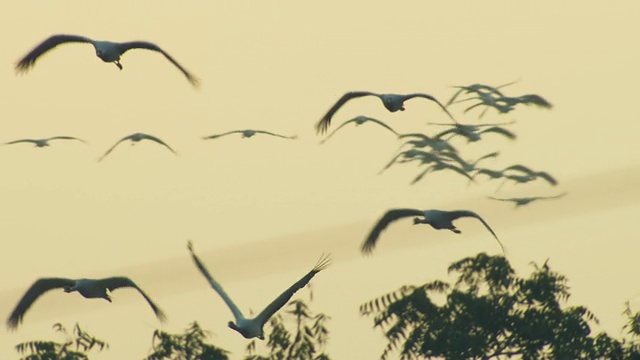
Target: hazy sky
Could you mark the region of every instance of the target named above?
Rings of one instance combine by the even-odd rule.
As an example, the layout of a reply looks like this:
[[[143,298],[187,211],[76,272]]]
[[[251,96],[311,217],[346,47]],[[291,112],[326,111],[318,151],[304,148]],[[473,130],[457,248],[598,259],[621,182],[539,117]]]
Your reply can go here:
[[[522,277],[532,272],[531,262],[545,262],[569,278],[572,304],[586,305],[600,320],[600,329],[621,335],[623,302],[640,291],[634,271],[639,247],[636,225],[640,212],[639,118],[636,107],[640,57],[638,42],[640,5],[637,1],[599,2],[567,1],[510,2],[330,1],[315,3],[294,1],[234,2],[116,1],[89,3],[75,0],[63,2],[6,1],[0,4],[3,49],[0,53],[1,141],[66,135],[84,138],[90,143],[60,142],[42,150],[23,143],[0,148],[3,170],[0,232],[4,245],[0,255],[0,315],[4,321],[31,282],[43,276],[89,277],[130,276],[167,312],[169,323],[160,325],[144,300],[131,290],[116,290],[112,304],[58,291],[47,294],[33,306],[18,332],[0,332],[0,358],[18,358],[12,346],[22,341],[59,338],[50,327],[58,321],[71,328],[75,322],[112,346],[92,359],[140,359],[148,354],[154,329],[180,333],[194,320],[213,333],[211,341],[241,359],[248,341],[226,326],[233,315],[194,267],[186,249],[186,239],[192,239],[199,255],[243,311],[259,310],[310,269],[323,252],[333,253],[334,264],[314,278],[312,310],[331,315],[329,353],[333,359],[369,359],[378,357],[386,343],[371,319],[358,316],[358,305],[401,286],[448,278],[445,269],[452,262],[482,251],[498,255],[499,247],[479,222],[459,219],[460,235],[399,221],[386,231],[372,257],[362,257],[358,250],[371,226],[389,207],[471,209],[485,217],[507,247],[509,260]],[[552,110],[521,107],[505,116],[489,111],[482,122],[515,121],[516,142],[490,135],[480,143],[453,142],[469,160],[493,150],[501,154],[483,165],[494,168],[520,163],[551,173],[561,182],[555,189],[547,184],[504,185],[502,196],[552,195],[568,190],[567,197],[513,210],[512,205],[485,199],[495,190],[496,182],[469,186],[461,176],[442,172],[409,186],[419,168],[403,164],[376,175],[400,145],[390,133],[376,126],[345,127],[321,147],[313,125],[342,94],[355,89],[391,93],[427,92],[444,102],[455,92],[451,86],[478,83],[496,85],[520,80],[503,90],[509,94],[539,93],[555,105]],[[135,49],[122,57],[123,71],[99,60],[89,44],[65,44],[41,59],[30,73],[16,77],[14,63],[43,39],[58,32],[114,41],[145,40],[155,42],[203,81],[200,91],[194,90],[179,71],[159,54]],[[334,126],[357,115],[375,116],[401,132],[435,132],[442,129],[425,124],[449,120],[435,104],[419,99],[407,101],[405,112],[388,113],[375,97],[350,101],[334,116]],[[180,153],[177,157],[154,143],[122,144],[100,164],[95,160],[118,139],[140,130],[160,137]],[[243,140],[238,135],[202,142],[201,136],[247,127],[300,136],[295,141],[259,136]],[[450,107],[459,122],[477,123],[477,112],[462,113],[463,105]],[[295,296],[309,300],[307,288]]]

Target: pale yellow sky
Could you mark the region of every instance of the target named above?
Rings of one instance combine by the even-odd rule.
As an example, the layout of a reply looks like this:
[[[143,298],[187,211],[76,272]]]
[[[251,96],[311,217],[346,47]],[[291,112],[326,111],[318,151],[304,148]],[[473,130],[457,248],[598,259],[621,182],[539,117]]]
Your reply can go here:
[[[4,321],[24,291],[39,276],[87,277],[130,276],[166,311],[169,321],[161,329],[180,333],[193,319],[214,333],[211,342],[232,352],[231,359],[241,359],[248,341],[225,325],[233,316],[193,265],[185,244],[191,238],[207,266],[244,311],[260,309],[312,267],[322,252],[332,252],[335,263],[313,279],[313,310],[331,315],[329,353],[335,359],[376,359],[384,347],[381,333],[357,313],[359,304],[404,285],[448,278],[445,269],[452,261],[484,251],[497,255],[499,248],[478,222],[458,220],[461,236],[399,221],[386,231],[372,257],[362,257],[358,249],[368,230],[383,212],[392,207],[470,209],[483,215],[507,247],[509,259],[522,276],[529,275],[531,261],[541,263],[549,257],[551,267],[569,277],[572,304],[586,305],[601,319],[601,329],[620,335],[623,302],[640,291],[633,268],[639,248],[636,224],[640,210],[639,118],[635,109],[640,57],[638,43],[640,3],[631,0],[612,3],[572,1],[511,2],[331,1],[310,4],[293,1],[193,3],[154,1],[88,3],[76,0],[63,2],[3,2],[0,6],[3,50],[0,54],[1,143],[21,138],[67,135],[85,138],[90,144],[60,142],[44,150],[18,144],[0,148],[3,171],[0,233],[5,244],[0,254],[0,315]],[[552,195],[566,190],[570,194],[561,200],[536,203],[514,211],[511,205],[487,200],[497,184],[470,186],[459,176],[439,172],[410,187],[418,168],[411,165],[393,167],[383,175],[376,175],[400,144],[387,132],[374,126],[344,128],[322,147],[313,125],[345,91],[364,90],[388,93],[426,92],[445,102],[455,91],[449,86],[476,83],[496,85],[520,79],[504,91],[510,94],[539,93],[555,105],[551,111],[522,107],[503,117],[489,111],[486,122],[515,120],[516,142],[489,136],[477,145],[454,141],[466,159],[497,150],[501,156],[484,164],[495,168],[520,163],[549,172],[561,181],[556,189],[540,183],[505,187],[504,196]],[[161,326],[142,299],[130,290],[117,290],[112,304],[53,291],[35,303],[18,332],[0,331],[0,358],[18,358],[12,347],[19,342],[56,337],[50,326],[59,321],[71,328],[75,322],[112,345],[108,351],[90,356],[96,359],[140,359],[148,354],[153,330]],[[155,42],[203,81],[201,91],[193,90],[182,74],[158,54],[133,50],[122,58],[123,71],[98,59],[88,44],[66,44],[42,58],[30,73],[16,77],[12,65],[40,41],[57,32],[115,41],[144,40]],[[336,125],[357,115],[375,116],[401,132],[437,132],[424,123],[448,121],[432,102],[411,99],[402,113],[388,113],[374,97],[349,101],[333,118]],[[95,160],[118,139],[139,130],[162,138],[180,154],[178,158],[155,144],[122,145],[100,164]],[[248,140],[234,136],[204,142],[202,136],[247,127],[300,136],[294,141],[257,136]],[[464,115],[460,106],[450,108],[460,122],[476,122],[477,111]],[[308,289],[297,294],[308,300]]]

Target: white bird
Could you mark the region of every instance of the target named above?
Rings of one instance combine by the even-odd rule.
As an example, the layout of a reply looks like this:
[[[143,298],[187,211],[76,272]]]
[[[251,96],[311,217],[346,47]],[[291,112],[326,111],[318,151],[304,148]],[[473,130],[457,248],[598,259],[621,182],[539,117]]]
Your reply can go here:
[[[424,98],[432,101],[439,105],[442,110],[455,122],[456,121],[446,108],[434,97],[430,95],[422,93],[416,93],[403,95],[397,94],[381,94],[365,91],[355,91],[345,93],[328,111],[316,125],[316,131],[319,133],[325,133],[328,129],[330,125],[332,117],[346,102],[352,99],[367,96],[376,96],[381,100],[386,109],[391,112],[404,111],[404,102],[413,98]]]
[[[110,292],[116,289],[127,287],[134,288],[143,296],[151,307],[158,319],[163,323],[166,319],[165,314],[147,295],[137,284],[127,277],[111,277],[100,279],[78,279],[56,278],[41,278],[35,281],[20,300],[7,320],[7,327],[15,330],[22,321],[25,314],[36,300],[45,293],[51,290],[61,288],[67,293],[76,291],[86,298],[102,298],[112,303],[112,300]]]
[[[565,196],[568,193],[566,192],[553,196],[524,197],[504,198],[497,198],[489,196],[488,198],[495,200],[502,201],[512,202],[515,204],[515,208],[526,205],[534,201],[540,200],[555,199]]]
[[[296,139],[298,136],[286,136],[266,131],[260,130],[244,129],[246,130],[235,130],[220,134],[216,134],[204,137],[203,136],[203,140],[214,139],[228,135],[236,133],[242,134],[241,138],[250,138],[257,134],[264,134],[282,138],[289,139]]]
[[[73,137],[67,136],[56,136],[48,138],[40,139],[22,139],[9,142],[2,145],[7,145],[21,143],[33,143],[37,147],[46,147],[50,146],[48,141],[55,140],[75,140],[80,141],[84,143],[88,143],[81,139]]]
[[[399,135],[397,132],[383,122],[379,120],[370,117],[364,116],[358,116],[354,118],[347,121],[342,124],[324,139],[320,142],[321,144],[325,142],[335,134],[339,130],[346,125],[351,123],[355,123],[355,126],[359,126],[365,123],[369,122],[377,124],[385,128],[393,133],[397,136]]]
[[[117,142],[100,157],[97,161],[101,161],[109,154],[122,142],[127,140],[131,140],[133,145],[138,142],[144,139],[150,140],[155,142],[164,146],[176,155],[178,155],[172,148],[160,139],[154,136],[142,133],[135,133],[124,137]]]
[[[246,318],[227,294],[219,283],[215,281],[193,250],[192,242],[188,241],[188,248],[196,265],[215,291],[220,295],[233,314],[236,323],[229,321],[228,326],[232,329],[238,332],[247,339],[256,338],[264,340],[263,326],[278,310],[284,306],[295,293],[309,283],[315,274],[325,269],[330,263],[330,257],[323,255],[313,269],[281,294],[255,317],[250,319]]]
[[[361,249],[362,253],[367,254],[372,252],[382,231],[386,229],[390,223],[403,218],[415,216],[413,224],[428,224],[435,229],[439,230],[444,229],[450,230],[457,234],[462,232],[454,226],[452,222],[457,219],[463,217],[472,217],[478,219],[491,233],[497,241],[504,254],[505,252],[504,247],[493,230],[477,213],[466,210],[443,211],[441,210],[423,210],[404,208],[388,210],[379,220],[373,228],[362,245]]]
[[[120,59],[125,52],[132,49],[144,49],[159,52],[182,72],[190,83],[196,88],[199,84],[199,80],[182,66],[167,53],[157,45],[146,41],[135,41],[119,43],[115,42],[94,40],[84,36],[61,34],[51,36],[33,49],[20,60],[16,65],[16,72],[25,72],[34,66],[36,61],[44,54],[59,45],[67,43],[88,43],[92,44],[96,52],[96,56],[106,63],[113,62],[121,71],[123,68]]]

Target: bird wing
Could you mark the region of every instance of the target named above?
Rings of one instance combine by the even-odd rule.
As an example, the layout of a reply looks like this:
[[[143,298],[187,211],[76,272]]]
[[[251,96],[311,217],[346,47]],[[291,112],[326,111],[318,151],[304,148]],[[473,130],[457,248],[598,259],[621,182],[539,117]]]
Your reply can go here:
[[[326,138],[321,141],[322,144],[328,140],[330,138],[339,130],[348,124],[356,121],[357,118],[353,118],[343,123],[331,132]]]
[[[343,95],[328,111],[316,125],[316,129],[317,133],[321,134],[325,133],[328,129],[330,125],[332,117],[346,102],[354,98],[373,95],[374,96],[379,96],[379,94],[371,92],[365,91],[355,91],[351,92],[348,92]]]
[[[466,91],[467,94],[469,92],[469,88],[464,86],[453,86],[454,88],[458,88],[458,90],[454,94],[449,100],[446,104],[446,107],[448,107],[453,104],[457,97],[464,91]]]
[[[254,129],[255,133],[260,133],[269,135],[282,138],[289,139],[295,139],[298,137],[296,136],[286,136],[274,133],[268,131],[260,130],[255,130]]]
[[[489,169],[484,169],[482,168],[477,170],[473,177],[478,176],[476,175],[482,174],[486,175],[493,179],[503,177],[504,175],[502,172]]]
[[[554,186],[558,184],[558,182],[556,179],[546,172],[542,171],[544,172],[537,172],[533,174],[536,176],[537,176],[541,177],[551,184],[551,185],[555,185]]]
[[[546,197],[546,199],[552,199],[559,198],[563,197],[568,194],[567,192],[563,192],[563,193],[553,196]]]
[[[115,149],[121,142],[131,139],[134,135],[133,134],[124,137],[117,142],[102,155],[98,160],[99,162],[101,161]]]
[[[516,134],[504,128],[498,126],[494,126],[482,130],[478,133],[486,133],[491,132],[500,134],[512,140],[516,139]]]
[[[18,325],[22,322],[24,316],[27,311],[38,298],[46,292],[50,290],[67,286],[72,286],[76,283],[74,280],[63,278],[42,278],[35,281],[22,297],[7,320],[7,327],[10,329],[16,329]]]
[[[552,104],[547,101],[547,100],[540,96],[535,94],[528,94],[526,95],[518,96],[519,102],[529,105],[532,104],[540,107],[547,108],[552,108],[553,106]]]
[[[367,120],[375,123],[387,129],[392,132],[396,135],[400,135],[398,133],[389,126],[383,122],[379,120],[373,118],[367,117]]]
[[[512,170],[516,171],[520,171],[529,175],[531,175],[535,174],[535,172],[529,168],[525,166],[518,164],[517,165],[513,165],[503,169],[503,171]]]
[[[503,245],[495,233],[485,220],[481,216],[476,213],[472,211],[466,210],[458,210],[454,211],[450,211],[449,214],[451,217],[452,221],[461,217],[473,217],[481,221],[484,226],[488,229],[497,241],[500,246],[502,250],[503,254],[506,253]]]
[[[407,94],[404,99],[405,101],[410,99],[413,98],[418,97],[425,98],[434,102],[455,122],[453,123],[458,123],[455,119],[444,105],[441,103],[434,97],[428,94],[422,93],[415,93],[411,94]]]
[[[480,161],[485,159],[499,156],[500,153],[498,152],[493,152],[484,155],[476,159],[473,163],[473,164],[477,164]]]
[[[56,137],[51,137],[46,140],[54,140],[58,139],[65,140],[77,140],[82,142],[84,143],[88,143],[84,140],[79,138],[68,136],[54,136]]]
[[[96,280],[100,285],[112,291],[119,288],[128,287],[135,288],[145,299],[151,307],[157,318],[162,322],[166,322],[166,315],[138,285],[128,277],[110,277],[107,278]]]
[[[388,227],[391,222],[407,217],[416,216],[423,216],[424,214],[422,210],[403,208],[398,209],[390,209],[381,217],[372,229],[361,247],[361,250],[363,254],[371,253],[382,231],[383,231]]]
[[[325,255],[323,254],[315,266],[304,276],[281,294],[256,316],[257,321],[262,324],[266,323],[269,319],[274,314],[287,303],[294,294],[308,284],[311,279],[319,272],[325,269],[331,263],[330,255]]]
[[[398,135],[399,140],[400,139],[403,139],[409,137],[416,137],[421,139],[422,140],[430,140],[430,139],[427,135],[419,133],[409,133],[405,134],[402,134]],[[448,123],[447,125],[449,125]]]
[[[93,40],[89,38],[81,36],[73,35],[58,34],[50,37],[39,44],[28,53],[16,64],[15,69],[18,72],[25,72],[34,66],[39,57],[48,51],[61,44],[70,42],[93,43]]]
[[[176,155],[178,155],[170,146],[160,139],[154,136],[146,134],[145,133],[143,137],[147,139],[155,142],[160,144],[164,146]]]
[[[507,202],[511,201],[516,202],[516,200],[511,198],[507,199],[501,198],[497,198],[490,196],[487,197],[494,200],[502,201],[506,201]]]
[[[242,313],[231,299],[226,293],[220,284],[215,281],[199,258],[198,258],[193,249],[192,243],[189,240],[188,245],[188,249],[192,256],[192,258],[198,268],[203,275],[208,281],[211,286],[221,297],[226,304],[230,309],[234,316],[236,323],[241,320],[244,319],[244,315]]]
[[[33,139],[19,139],[21,140],[17,140],[9,142],[8,142],[2,145],[7,145],[19,143],[27,143],[25,142],[32,143],[37,143],[37,141]]]
[[[199,85],[199,79],[188,71],[182,66],[165,51],[155,44],[149,42],[143,41],[132,41],[118,44],[118,48],[122,54],[131,49],[145,49],[159,52],[162,54],[182,72],[193,86],[197,88]]]
[[[443,131],[435,135],[434,134],[434,138],[440,139],[446,135],[450,134],[454,134],[454,135],[459,133],[459,129],[456,127],[450,127],[452,128]]]
[[[470,180],[471,181],[475,182],[475,181],[467,172],[460,168],[456,166],[446,163],[443,162],[442,165],[443,166],[464,176]]]
[[[214,139],[225,136],[230,134],[237,133],[241,133],[244,131],[242,130],[233,130],[235,131],[231,131],[224,133],[220,134],[216,134],[205,137],[202,138],[205,140],[210,139]]]

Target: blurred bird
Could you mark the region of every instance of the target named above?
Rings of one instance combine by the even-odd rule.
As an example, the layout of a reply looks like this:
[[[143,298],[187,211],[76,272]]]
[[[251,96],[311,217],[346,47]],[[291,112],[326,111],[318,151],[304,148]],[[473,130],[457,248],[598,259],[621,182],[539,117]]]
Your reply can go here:
[[[514,133],[502,127],[498,126],[492,126],[481,129],[483,127],[481,126],[461,124],[452,124],[450,129],[445,130],[435,135],[435,138],[442,138],[448,135],[452,135],[444,140],[449,140],[453,137],[457,135],[462,136],[466,138],[468,142],[475,142],[481,140],[481,134],[492,133],[496,133],[502,135],[511,140],[513,140],[517,137]]]
[[[510,170],[515,171],[519,171],[535,179],[539,177],[543,178],[547,182],[552,185],[557,185],[558,183],[556,179],[546,172],[542,171],[535,171],[525,166],[517,164],[519,165],[513,165],[508,167],[503,170],[505,172]],[[518,181],[517,177],[512,179],[513,180]],[[526,182],[525,180],[520,182]]]
[[[391,112],[404,111],[404,102],[413,98],[424,98],[432,101],[439,105],[442,110],[455,122],[457,122],[444,106],[434,97],[430,95],[422,93],[416,93],[404,95],[394,94],[381,94],[365,91],[346,92],[329,110],[316,125],[316,131],[319,133],[325,133],[329,127],[333,116],[345,103],[352,99],[367,96],[376,96],[381,100],[386,109]]]
[[[400,146],[400,151],[405,145],[410,145],[414,148],[420,148],[429,147],[433,150],[437,152],[447,152],[458,153],[457,149],[451,145],[445,140],[439,138],[431,137],[427,135],[419,133],[410,133],[404,134],[398,136],[399,139],[412,138],[416,138],[413,140],[408,140]]]
[[[431,172],[444,170],[447,169],[451,170],[459,174],[464,176],[472,182],[475,182],[471,176],[463,169],[454,165],[450,164],[446,162],[436,162],[435,164],[428,167],[417,176],[411,183],[412,185],[419,181],[427,174]]]
[[[250,138],[257,134],[264,134],[282,138],[289,139],[296,139],[298,136],[285,136],[266,131],[260,130],[244,129],[246,130],[235,130],[220,134],[216,134],[204,137],[203,136],[203,140],[216,139],[228,135],[236,133],[242,134],[241,138]]]
[[[429,152],[417,149],[409,149],[396,154],[391,160],[378,174],[380,174],[386,170],[394,164],[398,162],[403,163],[415,161],[419,161],[424,164],[439,162],[444,161],[438,152]],[[398,159],[403,158],[403,161]]]
[[[310,280],[319,272],[323,270],[329,265],[331,261],[329,256],[322,256],[316,265],[304,276],[281,294],[254,318],[248,319],[246,318],[227,294],[219,283],[215,281],[199,258],[198,258],[193,250],[192,242],[188,242],[188,248],[197,267],[212,287],[222,298],[233,314],[236,323],[229,321],[228,326],[232,329],[238,332],[247,339],[256,338],[264,341],[264,335],[263,326],[277,311],[285,305],[295,293],[309,283]]]
[[[446,105],[448,107],[453,104],[459,95],[463,94],[468,94],[475,93],[479,95],[484,95],[491,96],[495,94],[498,97],[502,97],[504,96],[498,89],[517,83],[520,80],[516,80],[496,87],[492,87],[484,84],[478,84],[478,83],[467,86],[452,86],[459,89],[449,100]],[[465,101],[464,99],[460,101]]]
[[[36,300],[45,293],[51,290],[61,288],[67,293],[76,291],[86,298],[102,298],[112,303],[112,300],[110,292],[116,289],[128,287],[136,289],[145,299],[151,307],[158,319],[163,323],[166,319],[165,314],[147,295],[137,284],[127,277],[110,277],[101,279],[78,279],[56,278],[41,278],[35,281],[23,296],[7,320],[7,327],[12,330],[17,328],[22,321],[25,314]]]
[[[493,230],[477,213],[466,210],[443,211],[441,210],[421,210],[415,209],[401,208],[388,210],[379,220],[375,225],[367,237],[361,248],[362,253],[367,254],[372,252],[382,231],[386,229],[390,223],[403,218],[414,217],[413,221],[414,225],[421,224],[428,224],[435,229],[439,230],[444,229],[450,230],[457,234],[462,232],[454,226],[452,222],[457,219],[463,217],[472,217],[478,219],[491,233],[497,241],[504,254],[505,252],[504,247]]]
[[[359,116],[347,121],[342,124],[331,133],[324,139],[320,143],[322,144],[330,138],[339,130],[346,125],[351,123],[355,123],[355,126],[359,126],[365,123],[369,122],[377,124],[385,128],[393,133],[397,136],[398,134],[397,132],[383,122],[379,120],[370,117],[364,116]]]
[[[152,43],[144,41],[135,41],[122,43],[106,41],[97,41],[86,37],[75,35],[58,34],[50,37],[38,45],[22,58],[16,65],[16,72],[25,72],[34,66],[39,57],[59,45],[67,43],[88,43],[92,44],[96,52],[96,56],[106,63],[114,63],[121,71],[123,67],[119,60],[125,52],[132,49],[144,49],[159,52],[182,72],[190,83],[196,88],[199,84],[199,80],[184,68],[166,52],[158,46]]]
[[[514,208],[518,208],[518,207],[526,205],[534,201],[540,200],[555,199],[565,196],[568,192],[565,192],[558,195],[553,196],[549,196],[543,197],[545,196],[531,197],[525,197],[503,198],[497,198],[489,196],[488,198],[499,201],[514,202],[515,206]]]
[[[135,133],[124,137],[117,142],[98,159],[98,161],[101,161],[108,155],[121,143],[127,140],[131,140],[133,146],[138,142],[145,139],[153,141],[164,146],[176,155],[178,154],[168,145],[160,139],[154,136],[142,133]]]
[[[474,160],[468,161],[464,160],[458,155],[454,153],[447,154],[447,156],[458,163],[462,168],[466,172],[471,172],[477,169],[477,164],[481,161],[490,158],[494,158],[499,156],[499,152],[493,152],[484,155]]]
[[[48,138],[40,139],[24,139],[8,142],[2,145],[7,145],[21,143],[33,143],[35,147],[40,147],[38,148],[46,147],[50,146],[49,141],[54,140],[75,140],[80,141],[84,143],[88,143],[81,139],[73,137],[67,136],[56,136]]]

